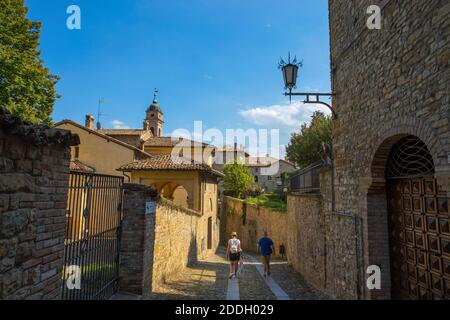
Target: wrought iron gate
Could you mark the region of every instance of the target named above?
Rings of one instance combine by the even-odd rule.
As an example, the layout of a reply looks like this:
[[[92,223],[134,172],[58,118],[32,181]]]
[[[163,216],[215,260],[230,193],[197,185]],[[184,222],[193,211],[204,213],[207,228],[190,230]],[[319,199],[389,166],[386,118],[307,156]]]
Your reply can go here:
[[[67,209],[66,214],[65,262],[63,278],[62,298],[68,300],[101,300],[110,298],[117,290],[118,285],[120,228],[122,219],[122,213],[123,177],[112,176],[88,173],[71,172],[70,177]]]

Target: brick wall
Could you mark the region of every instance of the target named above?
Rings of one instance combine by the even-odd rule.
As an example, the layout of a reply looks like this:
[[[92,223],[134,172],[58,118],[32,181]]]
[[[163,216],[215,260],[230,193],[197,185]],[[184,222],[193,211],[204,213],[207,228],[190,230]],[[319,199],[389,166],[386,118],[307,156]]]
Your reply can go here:
[[[232,232],[237,232],[243,251],[256,252],[257,246],[257,242],[263,235],[263,231],[268,231],[269,237],[274,241],[276,254],[279,257],[279,245],[284,244],[286,248],[288,245],[286,230],[287,226],[287,213],[273,211],[267,208],[251,204],[247,204],[243,201],[235,198],[223,196],[222,210],[221,217],[222,215],[221,223],[225,223],[224,230],[225,234],[220,238],[224,239],[223,245],[225,245]]]
[[[66,132],[42,127],[35,127],[10,115],[0,108],[0,299],[60,299],[61,278],[64,250],[65,226],[65,215],[68,186],[70,146],[77,143],[77,139]]]
[[[121,234],[120,251],[119,286],[120,291],[128,292],[138,294],[142,294],[144,290],[151,290],[152,265],[154,236],[154,225],[155,215],[145,215],[146,202],[151,201],[156,201],[157,192],[141,185],[124,184],[123,207],[123,217]]]

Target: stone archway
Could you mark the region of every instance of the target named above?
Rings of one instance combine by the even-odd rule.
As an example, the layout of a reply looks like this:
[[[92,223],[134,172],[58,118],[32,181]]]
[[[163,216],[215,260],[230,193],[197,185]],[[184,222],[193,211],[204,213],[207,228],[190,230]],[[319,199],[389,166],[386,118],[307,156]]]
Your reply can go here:
[[[407,134],[399,134],[388,138],[379,146],[373,158],[371,167],[372,181],[367,193],[367,213],[366,220],[364,224],[365,263],[366,267],[373,265],[378,265],[381,269],[381,290],[373,290],[369,291],[365,288],[369,299],[377,300],[378,299],[391,299],[391,276],[389,250],[389,236],[388,215],[386,182],[386,167],[390,153],[394,145],[407,136]]]
[[[405,134],[399,134],[386,139],[380,146],[374,156],[371,169],[372,175],[372,182],[367,194],[367,219],[365,225],[365,239],[366,265],[379,265],[382,271],[382,290],[367,291],[370,299],[406,298],[422,298],[429,299],[450,296],[450,229],[450,215],[445,192],[439,193],[439,186],[435,177],[435,169],[432,155],[424,142],[417,137]],[[406,168],[403,172],[394,166]],[[405,149],[401,155],[400,148],[411,148]],[[440,230],[440,223],[445,228]],[[435,254],[443,256],[437,258]]]
[[[173,190],[171,198],[174,203],[174,204],[187,208],[189,208],[189,196],[188,191],[181,185],[177,185]]]

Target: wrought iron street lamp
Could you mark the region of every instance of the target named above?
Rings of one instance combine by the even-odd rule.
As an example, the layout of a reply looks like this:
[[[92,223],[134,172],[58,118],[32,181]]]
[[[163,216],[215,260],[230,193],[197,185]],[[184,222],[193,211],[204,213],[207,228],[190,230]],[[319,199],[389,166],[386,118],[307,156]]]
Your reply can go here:
[[[329,108],[332,112],[333,118],[337,118],[337,114],[331,105],[323,101],[321,101],[321,97],[331,97],[336,95],[333,93],[303,93],[291,92],[296,88],[297,84],[298,73],[299,69],[303,66],[303,63],[298,61],[296,57],[291,61],[291,57],[289,52],[287,64],[281,57],[278,68],[282,70],[285,87],[285,89],[289,91],[284,93],[285,96],[289,96],[290,102],[292,101],[292,96],[302,96],[306,97],[305,104],[320,104],[324,105]]]

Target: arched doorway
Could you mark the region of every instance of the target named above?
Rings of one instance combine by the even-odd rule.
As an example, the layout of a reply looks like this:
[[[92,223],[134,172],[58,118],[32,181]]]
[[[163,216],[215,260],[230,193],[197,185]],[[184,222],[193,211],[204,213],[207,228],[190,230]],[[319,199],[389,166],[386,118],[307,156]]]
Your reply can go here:
[[[390,256],[391,286],[391,298],[396,299],[450,299],[450,219],[449,202],[444,192],[439,187],[434,176],[434,166],[433,159],[426,145],[418,138],[414,136],[406,136],[397,142],[391,149],[386,166],[386,194],[388,205],[389,244]]]
[[[189,208],[189,195],[187,191],[183,186],[179,185],[174,189],[174,190],[172,194],[172,201],[177,205],[187,208]]]

